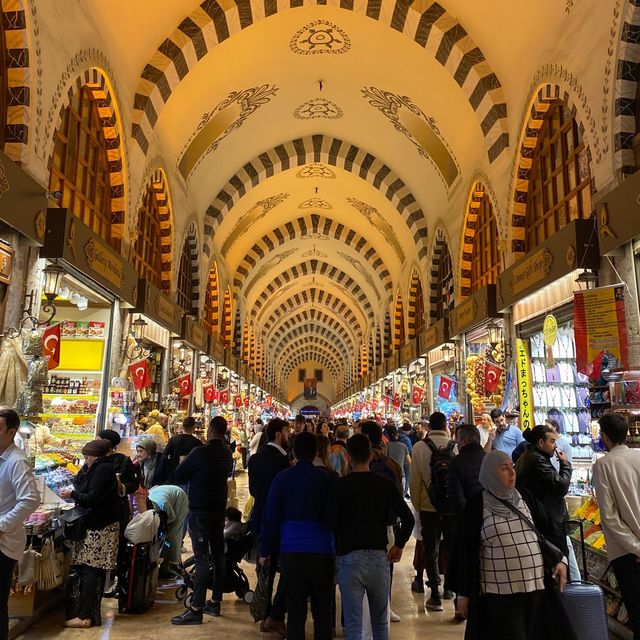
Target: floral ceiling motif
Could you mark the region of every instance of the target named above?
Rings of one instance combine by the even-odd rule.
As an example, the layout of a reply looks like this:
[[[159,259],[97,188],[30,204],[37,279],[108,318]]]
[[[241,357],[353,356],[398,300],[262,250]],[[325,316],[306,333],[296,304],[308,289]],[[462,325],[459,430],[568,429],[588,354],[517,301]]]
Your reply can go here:
[[[291,50],[295,53],[301,55],[330,54],[342,54],[348,52],[351,46],[351,42],[349,36],[341,29],[336,25],[326,20],[317,20],[308,24],[295,33],[291,40],[289,45]]]
[[[329,100],[322,98],[314,98],[304,103],[296,108],[293,114],[295,118],[300,120],[321,119],[332,119],[336,120],[343,117],[343,111],[339,106]]]

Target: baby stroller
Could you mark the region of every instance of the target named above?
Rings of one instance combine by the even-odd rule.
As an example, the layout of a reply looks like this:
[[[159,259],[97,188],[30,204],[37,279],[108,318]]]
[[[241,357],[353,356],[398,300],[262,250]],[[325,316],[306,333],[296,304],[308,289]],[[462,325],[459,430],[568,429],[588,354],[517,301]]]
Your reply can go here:
[[[250,587],[247,576],[239,565],[242,559],[253,546],[253,537],[250,533],[241,538],[236,540],[227,540],[225,556],[226,566],[226,576],[224,588],[225,593],[235,592],[236,596],[242,599],[246,604],[250,604],[253,599],[254,592]],[[177,599],[183,601],[185,607],[189,608],[192,603],[195,572],[195,560],[192,556],[181,565],[181,573],[184,584],[178,587],[175,594]],[[214,566],[212,562],[209,567],[209,578],[208,585],[210,589],[214,586]]]

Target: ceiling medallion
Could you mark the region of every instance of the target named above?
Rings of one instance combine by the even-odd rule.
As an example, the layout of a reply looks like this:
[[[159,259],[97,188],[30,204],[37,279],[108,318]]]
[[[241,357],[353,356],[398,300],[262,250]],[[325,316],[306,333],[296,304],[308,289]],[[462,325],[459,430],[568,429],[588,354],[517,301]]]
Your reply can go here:
[[[319,209],[330,210],[333,208],[330,203],[320,198],[311,198],[299,204],[299,209]]]
[[[336,174],[332,169],[320,163],[311,163],[300,169],[295,175],[299,178],[319,178],[336,179]]]
[[[337,25],[325,20],[317,20],[308,24],[295,33],[290,42],[289,47],[293,52],[302,55],[327,54],[338,54],[345,53],[350,49],[351,45],[349,36],[341,29]]]
[[[388,91],[373,87],[366,87],[361,90],[364,97],[372,107],[377,108],[393,125],[396,130],[403,135],[413,144],[420,155],[434,165],[444,182],[447,188],[451,188],[460,175],[460,170],[457,162],[437,126],[435,118],[428,116],[406,96],[400,96]]]
[[[279,89],[274,85],[264,84],[264,85],[248,88],[241,91],[233,91],[212,110],[202,115],[201,119],[179,156],[178,169],[183,178],[187,180],[203,159],[218,148],[219,144],[232,132],[241,127],[244,123],[254,112],[273,98]]]
[[[343,117],[343,111],[338,105],[324,98],[314,98],[297,107],[292,115],[297,119],[303,120],[318,119],[332,119],[336,120]]]

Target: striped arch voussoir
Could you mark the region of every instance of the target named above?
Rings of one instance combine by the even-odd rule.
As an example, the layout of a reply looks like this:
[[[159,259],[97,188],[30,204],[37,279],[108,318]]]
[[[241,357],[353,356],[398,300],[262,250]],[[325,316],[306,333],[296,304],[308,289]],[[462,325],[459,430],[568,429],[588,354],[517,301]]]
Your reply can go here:
[[[415,268],[411,275],[409,287],[408,302],[407,307],[408,319],[409,339],[415,337],[417,328],[419,321],[424,322],[424,318],[419,318],[419,314],[424,314],[424,291],[419,273]],[[371,349],[368,349],[368,356],[371,360]]]
[[[28,15],[28,5],[26,0],[1,0],[4,36],[6,43],[5,57],[7,69],[3,71],[7,77],[7,105],[6,122],[0,123],[4,128],[4,151],[15,162],[26,162],[27,158],[30,120],[31,88],[31,53],[29,48]]]
[[[439,264],[442,257],[448,249],[448,243],[443,229],[439,228],[436,233],[434,240],[430,267],[429,306],[429,314],[433,323],[437,318],[437,308],[436,310],[439,268]],[[453,301],[453,292],[454,285],[453,278],[450,287],[450,300]]]
[[[198,315],[200,295],[199,265],[198,244],[198,230],[195,222],[192,222],[188,230],[185,239],[190,257],[190,262],[192,278],[192,289],[193,295],[192,308],[195,314]]]
[[[348,360],[352,352],[349,344],[336,334],[335,330],[323,325],[319,325],[311,323],[297,325],[291,329],[276,342],[271,348],[271,353],[280,354],[298,340],[311,344],[317,343],[329,346],[346,361]]]
[[[525,253],[526,243],[526,214],[530,177],[534,153],[545,116],[550,106],[556,101],[561,101],[566,104],[578,124],[580,136],[583,137],[585,130],[577,115],[577,106],[570,94],[554,84],[545,84],[536,93],[529,110],[529,114],[521,138],[521,142],[518,154],[517,167],[511,221],[511,258],[514,262]],[[588,146],[587,153],[591,164],[591,154]]]
[[[124,150],[122,141],[119,133],[120,127],[117,121],[116,110],[113,105],[115,99],[108,86],[107,78],[95,67],[84,71],[70,86],[67,93],[69,102],[85,86],[90,90],[98,108],[98,114],[107,149],[108,164],[111,204],[111,236],[118,243],[122,242],[125,226],[125,210],[126,206],[124,168]],[[57,117],[55,128],[56,132],[61,126],[68,103],[62,105]]]
[[[150,137],[164,105],[185,77],[207,53],[236,33],[269,16],[300,6],[322,4],[362,14],[400,32],[431,54],[451,75],[472,107],[485,138],[488,157],[492,163],[508,146],[507,109],[505,96],[497,76],[488,63],[483,53],[459,22],[436,2],[409,3],[404,0],[368,0],[356,3],[351,0],[290,0],[279,3],[269,0],[245,0],[229,3],[206,0],[195,9],[159,47],[142,72],[134,98],[132,136],[146,155]]]
[[[462,298],[467,297],[471,292],[472,263],[473,255],[473,242],[475,237],[479,208],[486,191],[484,186],[480,182],[476,182],[473,186],[468,201],[463,228],[462,254],[460,265],[460,289]]]

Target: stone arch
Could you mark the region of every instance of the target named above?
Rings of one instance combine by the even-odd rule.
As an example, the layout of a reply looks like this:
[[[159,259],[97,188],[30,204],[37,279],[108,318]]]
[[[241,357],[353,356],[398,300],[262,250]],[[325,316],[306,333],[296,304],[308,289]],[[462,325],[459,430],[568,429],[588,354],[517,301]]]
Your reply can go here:
[[[448,71],[471,105],[485,138],[489,161],[493,162],[509,145],[506,98],[500,82],[481,50],[458,21],[436,2],[410,4],[402,0],[368,0],[362,3],[345,2],[341,0],[327,0],[326,5],[359,13],[402,33],[430,53]],[[316,5],[316,0],[293,0],[279,5],[268,0],[248,0],[242,3],[220,4],[214,0],[205,0],[185,18],[160,46],[143,69],[134,97],[132,135],[144,154],[148,151],[150,137],[163,107],[179,84],[197,63],[220,43],[256,22],[282,11],[305,5]]]
[[[209,258],[213,253],[213,239],[228,212],[253,188],[263,180],[294,167],[319,162],[340,168],[357,176],[374,186],[399,213],[412,234],[420,260],[426,260],[428,250],[427,243],[428,230],[425,215],[409,188],[393,170],[370,153],[348,142],[321,134],[292,140],[266,151],[247,163],[225,185],[205,212],[203,252]],[[377,211],[365,203],[353,201],[352,206],[369,218]],[[400,246],[398,250],[404,263],[404,254]],[[268,206],[272,208],[276,205],[269,202]],[[285,199],[289,194],[281,194]]]
[[[31,63],[32,53],[29,40],[29,13],[27,0],[1,0],[2,16],[6,45],[5,56],[7,79],[7,105],[6,122],[1,123],[4,129],[4,151],[13,161],[26,163],[29,141],[31,90]]]
[[[294,343],[296,338],[304,337],[308,337],[311,341],[324,339],[328,343],[334,345],[334,348],[340,353],[342,358],[346,360],[353,356],[353,348],[343,337],[336,333],[335,329],[323,324],[321,325],[309,323],[296,325],[272,344],[270,350],[274,353],[280,353]]]
[[[376,276],[382,282],[391,302],[392,292],[392,282],[390,274],[382,259],[368,240],[343,223],[322,215],[314,213],[299,217],[276,228],[271,231],[254,244],[236,270],[233,283],[236,294],[241,291],[252,269],[256,267],[260,261],[269,255],[275,248],[310,234],[320,234],[339,241],[351,248],[370,265]]]
[[[640,49],[638,45],[638,34],[640,30],[640,5],[634,0],[625,0],[615,65],[614,88],[614,119],[613,132],[614,154],[614,171],[623,174],[634,173],[638,168],[636,164],[633,148],[633,139],[637,135],[636,122],[638,85],[640,81]]]
[[[432,323],[437,321],[437,302],[440,297],[438,293],[439,281],[439,266],[442,258],[447,252],[451,256],[452,264],[452,275],[450,284],[447,292],[442,292],[442,297],[449,300],[448,306],[444,311],[451,311],[455,303],[455,267],[446,236],[443,228],[439,227],[434,237],[432,252],[431,256],[429,294],[429,316]]]
[[[232,345],[233,335],[233,313],[231,291],[230,287],[228,286],[224,290],[222,313],[220,332],[221,338],[225,347],[230,349]]]
[[[416,336],[418,331],[425,325],[425,312],[424,289],[422,285],[422,281],[418,269],[413,268],[409,282],[408,305],[407,316],[408,314],[408,338],[412,339]]]
[[[198,230],[195,221],[190,224],[183,241],[183,252],[187,253],[189,257],[189,264],[192,281],[192,304],[191,308],[194,315],[198,316],[200,296],[199,263],[198,246]],[[179,268],[179,260],[177,266],[175,267]],[[176,284],[179,282],[176,277]]]
[[[393,335],[392,344],[393,350],[397,350],[404,345],[406,337],[405,328],[404,307],[401,293],[398,289],[394,305],[393,326]]]
[[[393,350],[393,346],[392,325],[391,316],[388,308],[385,313],[384,320],[384,334],[383,343],[384,347],[383,356],[385,359],[389,357]]]
[[[126,157],[122,129],[117,100],[110,81],[106,74],[100,69],[96,67],[91,67],[78,76],[67,88],[67,99],[60,107],[53,131],[57,131],[61,126],[67,107],[73,96],[85,86],[90,90],[93,98],[97,103],[102,131],[107,148],[110,192],[111,214],[111,236],[118,245],[123,241],[126,224],[126,175],[125,161]],[[51,166],[53,154],[53,136],[49,145],[48,166]]]
[[[206,286],[204,312],[204,323],[211,334],[219,334],[220,330],[220,294],[217,263],[214,260],[211,266],[207,280]]]
[[[586,153],[591,167],[592,162],[590,146],[585,138],[585,127],[578,115],[578,106],[570,93],[556,84],[546,83],[538,88],[533,97],[527,110],[528,115],[519,142],[516,163],[516,178],[514,188],[510,224],[510,236],[511,262],[514,262],[524,255],[526,240],[526,215],[531,168],[539,134],[549,107],[557,100],[562,101],[570,110],[576,122],[581,136],[585,141]],[[594,188],[594,179],[591,171],[592,191]]]

